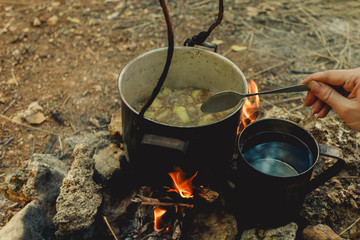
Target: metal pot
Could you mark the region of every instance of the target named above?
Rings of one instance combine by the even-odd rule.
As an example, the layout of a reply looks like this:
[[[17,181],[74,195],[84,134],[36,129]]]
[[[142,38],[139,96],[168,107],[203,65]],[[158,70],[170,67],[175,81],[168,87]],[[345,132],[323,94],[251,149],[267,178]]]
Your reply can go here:
[[[175,165],[180,166],[184,171],[189,172],[199,171],[200,175],[208,176],[208,180],[217,177],[224,176],[224,171],[234,152],[234,147],[241,108],[244,101],[240,102],[234,111],[224,119],[204,126],[198,126],[182,127],[169,125],[145,118],[141,122],[141,126],[137,126],[136,121],[138,113],[133,107],[136,102],[144,100],[150,96],[162,72],[165,63],[167,48],[160,48],[144,53],[130,61],[122,70],[118,79],[118,84],[121,100],[123,139],[128,161],[141,175],[150,176],[153,181],[163,173],[172,171]],[[216,53],[196,48],[186,47],[176,47],[174,53],[171,65],[164,86],[174,89],[189,87],[211,89],[216,91],[231,90],[242,92],[247,92],[247,83],[244,75],[236,65],[224,57]],[[150,180],[146,176],[144,179]]]
[[[342,158],[341,150],[332,146],[318,144],[312,135],[301,126],[288,120],[273,118],[265,118],[254,122],[247,126],[240,134],[238,140],[238,146],[239,156],[236,161],[236,168],[230,175],[230,182],[233,189],[232,194],[227,198],[231,203],[233,212],[242,222],[243,226],[252,227],[280,226],[296,220],[301,209],[305,196],[339,173],[343,169],[345,162]],[[313,170],[321,155],[336,158],[335,164],[312,178]]]

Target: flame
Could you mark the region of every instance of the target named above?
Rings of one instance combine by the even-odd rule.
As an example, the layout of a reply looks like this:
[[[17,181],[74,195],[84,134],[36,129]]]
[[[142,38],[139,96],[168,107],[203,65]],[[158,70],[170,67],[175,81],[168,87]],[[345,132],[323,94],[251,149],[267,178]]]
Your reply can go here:
[[[195,174],[195,175],[188,179],[185,178],[185,174],[179,167],[175,167],[175,172],[172,172],[168,173],[170,177],[171,177],[173,181],[173,185],[174,189],[167,190],[170,191],[174,191],[178,193],[184,198],[193,198],[193,189],[192,182],[193,178],[197,175],[197,171]]]
[[[158,208],[158,207],[154,209],[154,230],[156,231],[160,231],[165,228],[163,227],[161,227],[161,220],[162,216],[166,213],[166,210],[161,208]]]
[[[242,112],[240,118],[240,124],[237,131],[238,135],[242,130],[244,128],[249,124],[254,121],[255,121],[259,113],[260,98],[257,94],[256,96],[248,97],[245,102],[242,108]],[[249,82],[248,91],[250,93],[254,93],[258,92],[258,88],[254,80],[251,79]]]

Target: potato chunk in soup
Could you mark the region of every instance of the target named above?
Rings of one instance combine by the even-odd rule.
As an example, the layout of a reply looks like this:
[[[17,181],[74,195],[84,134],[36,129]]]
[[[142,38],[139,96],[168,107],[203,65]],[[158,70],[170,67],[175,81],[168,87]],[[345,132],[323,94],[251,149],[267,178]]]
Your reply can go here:
[[[203,102],[215,93],[213,91],[206,89],[195,89],[190,87],[188,88],[174,90],[164,86],[151,105],[147,110],[144,115],[147,118],[163,123],[174,126],[197,126],[206,125],[221,120],[231,113],[235,109],[231,109],[223,112],[208,114],[203,113],[200,108]],[[135,110],[140,111],[147,101],[145,101],[135,104]]]

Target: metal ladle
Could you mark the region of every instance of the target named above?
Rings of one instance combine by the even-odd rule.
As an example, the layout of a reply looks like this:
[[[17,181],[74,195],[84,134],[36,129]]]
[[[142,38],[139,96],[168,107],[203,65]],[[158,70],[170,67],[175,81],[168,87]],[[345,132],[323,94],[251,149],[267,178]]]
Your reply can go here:
[[[228,90],[217,93],[209,98],[203,103],[201,107],[201,111],[205,113],[215,113],[223,111],[230,109],[238,104],[240,100],[246,97],[257,95],[271,94],[278,93],[286,93],[295,92],[308,91],[309,89],[308,85],[304,84],[300,84],[302,85],[297,85],[266,91],[254,93],[250,93],[246,94],[244,93],[240,93]]]

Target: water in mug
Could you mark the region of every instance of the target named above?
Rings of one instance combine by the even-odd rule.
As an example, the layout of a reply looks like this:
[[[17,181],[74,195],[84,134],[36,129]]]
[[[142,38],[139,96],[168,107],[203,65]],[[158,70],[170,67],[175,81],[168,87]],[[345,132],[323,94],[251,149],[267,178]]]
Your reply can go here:
[[[279,142],[275,141],[271,142],[260,143],[250,148],[247,152],[243,153],[244,157],[249,164],[257,170],[269,175],[281,177],[286,177],[295,176],[309,169],[312,165],[312,156],[309,150],[306,145],[299,143],[295,144],[291,144],[286,142]]]

